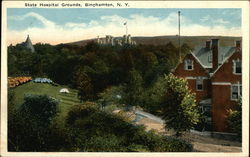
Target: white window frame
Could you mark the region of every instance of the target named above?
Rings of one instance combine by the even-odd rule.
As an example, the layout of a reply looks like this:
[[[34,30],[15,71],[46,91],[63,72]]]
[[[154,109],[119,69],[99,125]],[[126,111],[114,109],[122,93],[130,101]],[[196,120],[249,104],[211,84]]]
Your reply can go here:
[[[238,75],[242,75],[242,63],[240,59],[236,59],[238,60],[233,60],[233,74]],[[241,68],[241,73],[236,73],[236,63],[239,62],[240,62]]]
[[[193,60],[189,59],[185,59],[184,63],[185,67],[185,71],[186,70],[190,71],[194,69],[193,62]],[[188,61],[191,61],[191,69],[188,69],[188,66],[190,66],[190,64],[188,64]]]
[[[197,77],[196,82],[196,90],[199,91],[203,91],[204,89],[204,85],[203,78],[201,77]],[[198,89],[198,85],[202,84],[200,85],[202,85],[202,89]]]
[[[232,84],[231,87],[231,100],[237,101],[242,95],[242,86],[239,82],[236,84]],[[237,98],[233,98],[233,87],[236,87],[237,91],[236,94],[237,92]]]

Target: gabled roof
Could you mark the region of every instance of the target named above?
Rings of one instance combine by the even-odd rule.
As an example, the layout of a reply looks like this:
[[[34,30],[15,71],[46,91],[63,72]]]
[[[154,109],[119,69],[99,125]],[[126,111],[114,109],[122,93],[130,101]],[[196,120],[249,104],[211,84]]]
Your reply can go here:
[[[212,62],[209,62],[208,57],[212,54],[212,50],[210,49],[208,49],[203,46],[200,45],[195,47],[193,52],[192,52],[200,62],[203,67],[206,68],[212,68]],[[228,47],[219,47],[218,50],[218,59],[219,65],[223,63],[228,57],[229,56],[234,53],[236,48],[235,47],[231,47],[227,46]]]
[[[211,69],[212,67],[212,61],[209,62],[209,55],[212,55],[212,49],[209,49],[207,48],[203,45],[199,45],[194,48],[194,50],[189,54],[193,54],[192,55],[201,66],[205,69]],[[219,64],[217,69],[211,73],[209,73],[210,77],[213,76],[214,73],[217,72],[227,59],[229,59],[236,51],[236,47],[228,46],[223,46],[225,47],[219,46],[218,51],[218,62]],[[178,63],[174,69],[171,71],[175,71],[177,67],[178,67],[180,63]]]
[[[234,53],[231,53],[230,55],[226,57],[222,64],[219,66],[218,67],[210,76],[211,77],[213,77],[219,69],[223,66],[224,62],[226,62],[229,58],[233,56]],[[236,51],[236,48],[234,52],[242,52],[240,51]]]
[[[186,55],[183,59],[188,55],[192,55],[198,64],[202,67],[203,67],[204,71],[207,73],[205,68],[200,61],[192,51],[189,52],[191,53],[186,54]],[[177,68],[182,62],[181,63],[179,62],[175,67],[173,70],[170,71],[174,72]]]

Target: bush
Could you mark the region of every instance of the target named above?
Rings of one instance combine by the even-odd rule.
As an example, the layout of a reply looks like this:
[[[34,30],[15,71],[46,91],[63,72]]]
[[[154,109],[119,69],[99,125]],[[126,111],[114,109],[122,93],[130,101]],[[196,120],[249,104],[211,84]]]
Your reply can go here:
[[[240,98],[237,103],[236,107],[233,111],[232,109],[228,110],[229,115],[227,121],[228,119],[229,128],[231,132],[236,133],[238,134],[239,138],[240,139],[241,139],[242,133],[242,102],[241,98]]]
[[[25,97],[24,103],[21,105],[20,109],[18,109],[10,115],[8,123],[8,150],[11,151],[52,151],[61,150],[68,145],[66,140],[66,131],[60,128],[58,124],[52,123],[54,118],[57,114],[58,110],[57,107],[58,103],[56,100],[45,95],[31,95]]]
[[[33,119],[37,121],[40,125],[49,125],[52,120],[56,115],[58,111],[58,100],[55,99],[46,95],[29,95],[24,97],[24,102],[21,107],[21,112],[24,114],[28,115]]]
[[[85,151],[96,152],[115,152],[124,151],[124,148],[122,146],[123,141],[122,138],[120,138],[112,134],[105,134],[102,136],[93,136],[86,140],[84,147]]]
[[[71,150],[78,151],[89,151],[93,152],[97,151],[126,152],[149,152],[188,151],[192,150],[192,145],[181,140],[174,138],[168,138],[165,136],[158,135],[152,131],[146,132],[144,126],[139,126],[131,124],[122,117],[114,114],[99,110],[95,107],[93,107],[95,103],[87,102],[87,104],[93,104],[91,105],[86,105],[86,103],[79,105],[74,106],[69,113],[67,119],[67,127],[70,131],[70,135],[73,149]]]
[[[97,111],[98,110],[97,105],[96,103],[90,102],[85,102],[84,104],[78,105],[74,105],[68,113],[68,115],[66,119],[66,124],[72,125],[73,123],[74,125],[75,120],[88,117],[91,114]]]
[[[190,152],[194,149],[193,148],[192,144],[189,143],[181,139],[176,138],[172,137],[167,137],[163,139],[164,143],[163,145],[165,146],[165,147],[167,151],[172,152]]]

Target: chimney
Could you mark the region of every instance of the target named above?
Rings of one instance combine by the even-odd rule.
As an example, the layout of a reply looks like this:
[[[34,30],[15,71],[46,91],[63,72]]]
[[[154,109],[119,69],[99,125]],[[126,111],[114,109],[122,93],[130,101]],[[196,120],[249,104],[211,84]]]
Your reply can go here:
[[[215,71],[218,67],[218,43],[219,39],[212,39],[212,57],[213,55],[212,60],[212,70]]]
[[[236,43],[236,50],[241,50],[241,40],[238,40],[234,43]]]
[[[210,50],[210,46],[211,42],[212,41],[208,40],[206,42],[206,47],[205,48],[209,50]]]

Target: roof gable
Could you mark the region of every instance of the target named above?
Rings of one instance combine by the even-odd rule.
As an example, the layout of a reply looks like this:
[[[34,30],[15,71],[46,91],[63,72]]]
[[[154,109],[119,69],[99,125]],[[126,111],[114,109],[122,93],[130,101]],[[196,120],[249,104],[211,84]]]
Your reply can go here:
[[[186,55],[183,59],[183,61],[178,63],[176,67],[173,71],[174,74],[181,75],[187,75],[192,76],[190,75],[195,75],[199,76],[197,75],[207,76],[209,75],[207,70],[202,66],[199,60],[193,53],[188,53],[190,54],[186,54]],[[187,60],[185,59],[190,59],[194,61],[194,69],[192,70],[185,70],[185,64],[184,60]]]
[[[209,55],[213,54],[212,53],[212,50],[204,47],[202,46],[199,46],[195,47],[195,48],[193,52],[192,52],[200,62],[203,67],[206,68],[212,68],[212,62],[209,62]],[[223,64],[223,63],[228,57],[229,56],[234,53],[236,48],[234,47],[219,47],[218,50],[218,54],[219,52],[218,57],[219,57],[218,59],[219,65]]]
[[[216,73],[220,72],[223,67],[224,67],[224,63],[228,61],[229,59],[230,61],[232,57],[238,54],[242,55],[241,54],[241,51],[234,51],[234,53],[231,53],[230,56],[227,57],[219,67],[218,65],[218,68],[213,72],[214,73],[210,76],[213,77],[217,74]]]

